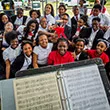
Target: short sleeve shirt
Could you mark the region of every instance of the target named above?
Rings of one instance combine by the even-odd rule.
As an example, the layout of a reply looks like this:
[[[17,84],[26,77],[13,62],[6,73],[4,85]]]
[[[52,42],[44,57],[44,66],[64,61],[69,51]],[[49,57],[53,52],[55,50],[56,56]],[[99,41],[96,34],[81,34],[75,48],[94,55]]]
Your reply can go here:
[[[109,63],[109,58],[107,54],[106,56],[106,52],[105,54],[104,51],[99,57],[99,59],[100,57],[105,65],[108,61]],[[91,59],[92,58],[98,58],[96,55],[96,50],[88,50],[87,52]]]
[[[53,45],[52,43],[48,43],[47,48],[43,48],[39,45],[40,46],[35,46],[33,51],[37,56],[38,54],[38,64],[43,65],[47,64],[47,60],[48,56],[52,49]]]
[[[3,57],[4,61],[8,60],[8,58],[11,63],[12,64],[16,58],[21,52],[21,46],[19,45],[16,49],[12,49],[10,46],[5,50],[3,52]]]

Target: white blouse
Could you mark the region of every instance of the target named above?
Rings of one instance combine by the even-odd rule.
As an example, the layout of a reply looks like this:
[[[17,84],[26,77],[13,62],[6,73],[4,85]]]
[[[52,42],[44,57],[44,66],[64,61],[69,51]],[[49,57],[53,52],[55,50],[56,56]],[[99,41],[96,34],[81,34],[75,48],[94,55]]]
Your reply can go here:
[[[8,60],[8,58],[11,63],[11,65],[19,54],[20,56],[21,50],[21,46],[19,45],[16,49],[12,49],[10,46],[6,49],[3,51],[3,57],[4,61]]]
[[[48,56],[52,49],[53,45],[52,43],[48,43],[47,48],[43,48],[39,45],[40,46],[35,46],[33,52],[38,55],[38,64],[44,65],[48,63],[47,62]]]

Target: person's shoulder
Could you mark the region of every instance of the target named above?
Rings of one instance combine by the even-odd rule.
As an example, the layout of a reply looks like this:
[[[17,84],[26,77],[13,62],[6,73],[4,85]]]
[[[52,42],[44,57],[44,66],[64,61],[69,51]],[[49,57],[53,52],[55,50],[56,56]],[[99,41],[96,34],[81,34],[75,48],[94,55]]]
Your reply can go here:
[[[104,52],[101,54],[105,57],[109,58],[107,54]]]
[[[10,52],[12,49],[13,48],[10,47],[6,48],[3,52],[3,54],[10,54]]]
[[[72,53],[69,51],[68,51],[65,53],[69,56],[72,56]]]
[[[35,46],[34,49],[35,50],[39,50],[39,46]]]
[[[48,47],[51,48],[53,47],[53,43],[48,43]]]

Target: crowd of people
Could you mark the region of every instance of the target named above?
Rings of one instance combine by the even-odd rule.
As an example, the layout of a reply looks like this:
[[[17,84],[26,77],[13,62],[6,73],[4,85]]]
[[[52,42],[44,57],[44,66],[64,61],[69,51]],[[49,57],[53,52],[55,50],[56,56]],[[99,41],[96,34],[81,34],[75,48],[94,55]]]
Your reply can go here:
[[[106,70],[108,76],[109,78],[110,68],[110,16],[106,15],[105,10],[106,12],[106,8],[99,3],[101,2],[96,2],[93,7],[92,11],[91,12],[89,17],[87,14],[87,9],[83,4],[87,1],[83,0],[80,0],[79,5],[74,5],[72,9],[73,15],[72,19],[69,14],[66,13],[67,10],[64,4],[60,4],[58,9],[59,11],[58,15],[54,16],[54,8],[51,3],[50,5],[49,3],[45,5],[45,8],[43,16],[41,16],[40,10],[30,10],[29,15],[30,16],[24,16],[23,12],[25,11],[21,8],[18,8],[17,11],[16,15],[10,16],[9,16],[5,13],[0,13],[0,74],[1,78],[7,78],[5,79],[13,78],[15,77],[15,73],[19,71],[25,70],[31,68],[40,68],[45,66],[62,64],[84,60],[94,58],[101,58]]]

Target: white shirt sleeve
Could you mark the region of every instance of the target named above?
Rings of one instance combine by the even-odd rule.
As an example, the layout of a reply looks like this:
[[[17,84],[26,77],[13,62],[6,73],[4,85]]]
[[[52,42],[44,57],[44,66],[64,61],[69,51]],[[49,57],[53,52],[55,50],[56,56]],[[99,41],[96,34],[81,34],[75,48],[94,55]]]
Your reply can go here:
[[[33,50],[33,53],[37,54],[37,56],[39,52],[37,51],[39,50],[38,47],[39,46],[35,46]]]
[[[6,50],[4,50],[3,53],[3,57],[4,61],[8,60],[9,58],[9,52]]]

